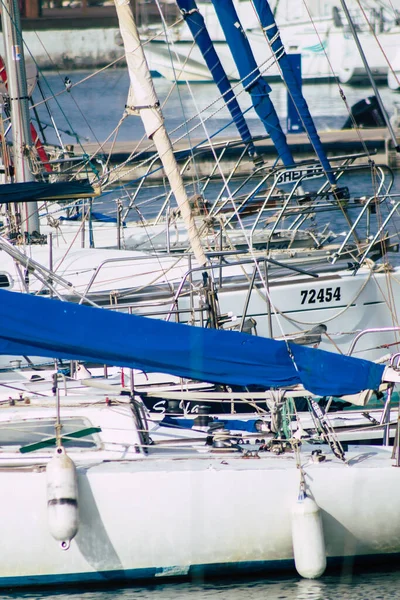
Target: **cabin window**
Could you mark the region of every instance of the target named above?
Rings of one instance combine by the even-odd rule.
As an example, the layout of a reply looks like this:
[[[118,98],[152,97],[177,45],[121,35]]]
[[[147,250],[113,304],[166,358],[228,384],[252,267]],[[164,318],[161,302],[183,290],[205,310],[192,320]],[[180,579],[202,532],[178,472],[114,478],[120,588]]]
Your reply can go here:
[[[7,422],[0,422],[0,447],[21,447],[51,439],[55,437],[55,419],[34,419],[30,420]],[[68,437],[69,434],[84,430],[92,425],[87,419],[79,418],[66,418],[62,420],[62,436]],[[63,446],[77,448],[92,448],[98,445],[93,435],[88,435],[78,438],[63,439]],[[48,445],[49,449],[55,445]]]
[[[5,273],[0,273],[0,288],[7,288],[11,287],[11,282],[9,276]]]

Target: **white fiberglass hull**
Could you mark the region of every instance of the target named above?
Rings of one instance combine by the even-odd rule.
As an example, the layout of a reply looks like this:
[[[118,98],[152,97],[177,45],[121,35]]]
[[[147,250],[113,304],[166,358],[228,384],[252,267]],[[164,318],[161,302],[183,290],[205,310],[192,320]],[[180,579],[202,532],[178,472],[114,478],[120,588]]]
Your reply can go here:
[[[183,460],[146,458],[128,462],[102,464],[86,469],[79,469],[79,531],[67,552],[48,533],[46,509],[46,476],[42,470],[1,472],[2,483],[1,508],[5,516],[0,543],[2,559],[0,585],[65,582],[184,575],[207,571],[264,567],[294,566],[291,536],[291,509],[296,501],[299,487],[299,474],[293,457],[269,457],[259,460],[217,456]],[[400,552],[400,518],[397,502],[400,492],[400,472],[391,466],[390,450],[375,450],[375,459],[359,451],[348,466],[334,459],[318,464],[308,463],[306,470],[315,500],[321,509],[327,556],[332,557],[390,554]],[[26,505],[26,490],[29,490],[29,511]]]
[[[289,270],[282,270],[282,275],[273,271],[269,281],[269,299],[264,286],[259,284],[249,295],[249,287],[254,264],[224,266],[221,271],[223,285],[218,291],[219,312],[225,316],[225,327],[238,327],[248,301],[245,317],[254,319],[258,336],[270,337],[296,336],[322,324],[327,327],[327,335],[322,335],[320,348],[346,353],[355,335],[360,331],[370,328],[392,327],[398,325],[397,316],[400,309],[400,267],[388,272],[362,267],[355,275],[353,271],[319,271],[318,277],[293,274],[288,277]],[[176,300],[180,315],[170,313],[170,318],[204,325],[208,317],[204,292],[199,292],[202,285],[202,270],[197,270],[192,273],[193,293],[192,299],[187,291],[190,265],[187,255],[157,257],[138,252],[83,250],[70,253],[67,259],[53,257],[57,274],[71,283],[71,287],[54,284],[58,293],[66,299],[77,301],[78,293],[104,305],[127,310],[127,302],[135,313],[164,319],[175,306],[174,297],[182,279],[186,273],[186,292]],[[363,338],[357,346],[355,355],[374,360],[391,351],[396,351],[397,334],[392,332],[377,332]],[[6,255],[9,265],[3,259],[3,272],[8,273],[12,291],[25,291],[26,282],[21,281],[11,258]],[[43,288],[43,284],[32,276],[29,282],[29,292],[38,294]],[[48,257],[48,249],[38,248],[33,253],[35,259],[44,264]],[[213,270],[215,281],[219,282],[220,270],[217,265]]]
[[[290,337],[309,330],[320,324],[327,326],[327,335],[322,335],[320,349],[347,353],[351,343],[357,333],[366,329],[397,326],[400,307],[400,269],[396,269],[392,272],[371,272],[369,268],[362,268],[356,275],[351,270],[322,274],[317,279],[304,276],[281,277],[269,281],[269,301],[265,288],[261,286],[251,292],[246,318],[255,319],[257,335],[279,338],[285,335]],[[376,332],[363,337],[357,345],[354,356],[375,360],[390,351],[394,352],[396,348],[393,344],[399,340],[399,334],[391,332]],[[248,285],[241,288],[227,282],[218,293],[219,306],[222,314],[233,313],[238,323],[242,318],[248,291]]]
[[[287,52],[301,55],[302,80],[307,81],[324,80],[338,78],[343,83],[355,83],[368,80],[368,76],[351,34],[341,29],[336,29],[329,20],[321,20],[314,25],[303,21],[281,26],[280,31],[283,43]],[[168,50],[168,45],[159,39],[150,42],[145,45],[146,57],[151,70],[170,80],[201,82],[212,81],[212,77],[206,66],[200,51],[191,38],[179,37],[170,46],[172,52]],[[250,29],[247,33],[256,61],[264,77],[273,79],[280,78],[279,68],[273,61],[272,54],[263,32],[258,29]],[[389,70],[387,60],[370,32],[360,34],[360,40],[372,74],[377,79],[386,79]],[[228,77],[232,80],[240,79],[227,43],[223,39],[214,41],[215,48]],[[389,59],[394,59],[398,29],[394,27],[391,31],[379,36],[379,41]]]
[[[146,578],[165,576],[189,576],[198,573],[250,570],[260,568],[294,567],[291,531],[291,512],[299,492],[299,472],[293,455],[273,456],[261,453],[258,460],[245,459],[240,455],[168,458],[145,457],[130,461],[111,462],[87,468],[78,468],[79,500],[79,531],[69,550],[63,551],[47,530],[46,476],[42,468],[1,470],[2,535],[0,539],[2,562],[0,581],[1,586]],[[323,463],[310,462],[310,452],[302,454],[307,484],[322,513],[323,529],[327,556],[333,558],[383,555],[387,556],[400,552],[400,517],[397,500],[400,494],[400,471],[392,466],[391,449],[357,449],[348,455],[349,463],[343,464],[329,454]],[[29,508],[26,502],[29,489]]]

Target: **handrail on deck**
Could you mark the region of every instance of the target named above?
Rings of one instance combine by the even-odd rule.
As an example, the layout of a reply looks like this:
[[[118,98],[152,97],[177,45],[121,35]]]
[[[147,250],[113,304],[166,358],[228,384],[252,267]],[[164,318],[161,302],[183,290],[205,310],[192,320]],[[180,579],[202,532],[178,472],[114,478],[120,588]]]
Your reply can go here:
[[[212,271],[234,266],[238,266],[246,264],[264,264],[265,266],[269,263],[298,273],[316,278],[320,277],[319,275],[294,266],[285,264],[270,258],[264,256],[262,257],[255,257],[251,259],[246,259],[223,264],[207,265],[198,267],[194,267],[190,269],[184,274],[173,299],[170,310],[165,321],[169,321],[187,279],[190,276],[195,272],[200,272]],[[214,257],[219,253],[213,253]],[[255,279],[253,278],[253,284]]]
[[[350,356],[353,354],[355,347],[360,339],[364,336],[373,333],[400,332],[400,326],[391,326],[393,327],[371,328],[367,329],[360,332],[356,335],[349,348],[347,355]]]

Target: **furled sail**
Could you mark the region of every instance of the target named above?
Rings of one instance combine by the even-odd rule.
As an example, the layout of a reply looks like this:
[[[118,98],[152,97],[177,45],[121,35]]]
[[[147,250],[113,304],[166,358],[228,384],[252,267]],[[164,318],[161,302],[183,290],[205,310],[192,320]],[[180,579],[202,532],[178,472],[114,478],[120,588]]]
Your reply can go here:
[[[210,382],[241,385],[259,385],[268,388],[294,385],[300,383],[311,392],[322,395],[354,394],[365,389],[377,389],[381,383],[384,367],[369,361],[237,332],[209,329],[170,322],[79,305],[0,289],[0,355],[41,356],[62,359],[73,359],[140,369],[149,372],[160,372]]]
[[[82,180],[78,181],[74,181],[47,183],[41,182],[28,182],[8,184],[2,184],[0,187],[0,204],[9,203],[33,202],[38,201],[42,202],[47,201],[67,200],[74,199],[94,197],[99,195],[99,190],[97,190],[90,184],[88,180]]]
[[[312,144],[330,183],[335,186],[335,177],[316,129],[305,99],[302,93],[291,64],[285,51],[275,19],[269,4],[268,0],[252,0],[254,6],[258,15],[262,27],[266,35],[273,53],[280,67],[282,75],[292,99],[298,111],[309,138]]]
[[[154,141],[166,174],[180,210],[186,227],[193,252],[199,264],[204,265],[207,261],[203,250],[179,169],[175,158],[170,140],[165,128],[163,116],[160,109],[160,104],[153,84],[130,5],[129,0],[115,0],[115,4],[128,67],[134,104],[131,108],[141,117],[147,136]]]
[[[209,34],[203,17],[197,7],[195,0],[176,0],[183,16],[192,34],[194,39],[200,50],[210,72],[231,114],[233,120],[244,143],[248,144],[250,156],[254,156],[256,152],[248,127],[224,69],[216,52]]]
[[[264,125],[274,144],[279,156],[286,167],[294,165],[294,160],[274,107],[269,96],[271,89],[262,77],[254,57],[247,37],[241,25],[236,11],[231,0],[212,0],[213,4],[241,78],[244,87],[251,96],[254,108]]]

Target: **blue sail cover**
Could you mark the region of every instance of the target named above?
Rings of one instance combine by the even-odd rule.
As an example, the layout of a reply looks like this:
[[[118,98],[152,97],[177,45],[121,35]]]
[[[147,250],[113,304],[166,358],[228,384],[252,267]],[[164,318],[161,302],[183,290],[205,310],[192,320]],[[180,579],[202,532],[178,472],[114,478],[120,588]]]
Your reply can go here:
[[[0,189],[0,204],[7,203],[14,203],[53,200],[57,200],[94,197],[99,195],[87,179],[80,181],[73,181],[48,183],[36,181],[6,184],[1,184]]]
[[[282,74],[287,86],[292,99],[299,113],[310,140],[325,172],[326,172],[329,182],[333,185],[336,183],[335,178],[311,116],[307,103],[298,84],[296,76],[284,48],[273,14],[269,5],[268,0],[253,0],[253,4],[256,10],[262,26],[268,38],[272,50],[281,68]]]
[[[255,61],[249,42],[239,20],[238,16],[231,0],[212,0],[216,12],[241,78],[244,88],[250,93],[254,108],[264,125],[274,144],[279,156],[286,167],[294,165],[294,160],[274,107],[269,96],[271,88],[263,79]]]
[[[0,354],[23,356],[39,356],[63,359],[72,359],[139,369],[149,372],[160,372],[210,382],[241,385],[259,385],[265,388],[287,386],[302,383],[307,390],[316,394],[337,396],[356,393],[365,389],[377,389],[381,381],[384,367],[368,361],[292,344],[289,345],[294,361],[289,354],[287,343],[236,332],[208,329],[163,321],[29,295],[0,289]]]
[[[256,152],[251,135],[244,117],[230,84],[229,80],[218,57],[207,29],[202,15],[198,10],[195,0],[176,0],[184,18],[197,44],[219,90],[230,112],[236,126],[243,141],[249,145],[249,152],[252,157]]]

